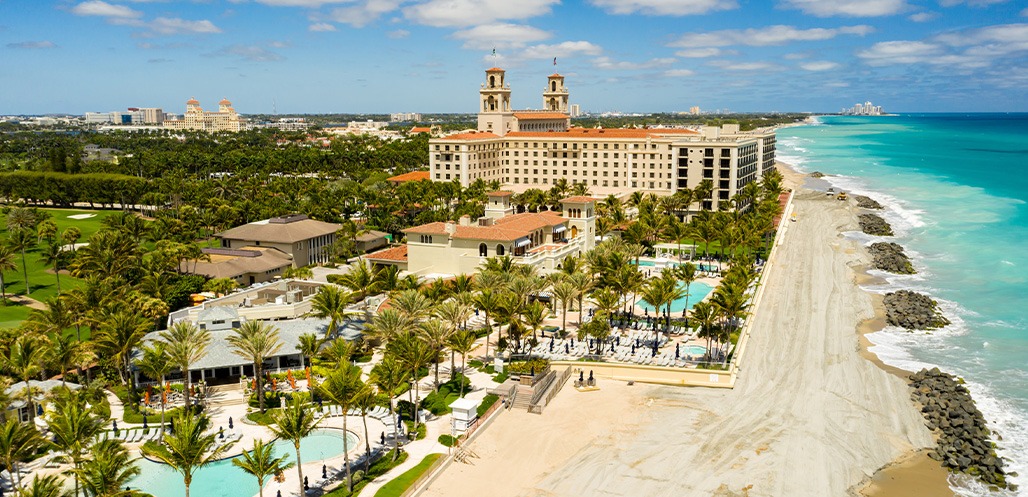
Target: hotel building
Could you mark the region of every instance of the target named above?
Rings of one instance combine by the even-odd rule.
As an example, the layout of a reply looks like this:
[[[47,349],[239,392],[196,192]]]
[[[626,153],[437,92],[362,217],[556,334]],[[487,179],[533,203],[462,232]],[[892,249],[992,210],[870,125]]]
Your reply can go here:
[[[697,129],[667,128],[591,129],[571,127],[568,112],[569,93],[560,74],[549,75],[543,94],[543,111],[516,111],[511,108],[511,90],[503,69],[491,68],[486,71],[486,80],[479,90],[478,130],[430,139],[430,172],[432,181],[458,181],[464,187],[479,179],[500,182],[504,188],[518,193],[531,188],[547,190],[561,177],[573,184],[585,183],[593,195],[623,194],[634,190],[669,196],[679,189],[694,188],[704,180],[710,180],[713,187],[711,198],[703,201],[703,208],[714,209],[729,200],[748,183],[759,180],[763,173],[773,168],[775,155],[775,135],[773,130],[741,132],[737,124]]]
[[[219,110],[215,112],[205,111],[200,107],[200,103],[194,97],[186,102],[186,111],[182,119],[164,120],[163,125],[165,129],[215,132],[224,131],[237,132],[246,129],[246,122],[234,109],[230,101],[224,99],[219,102]]]

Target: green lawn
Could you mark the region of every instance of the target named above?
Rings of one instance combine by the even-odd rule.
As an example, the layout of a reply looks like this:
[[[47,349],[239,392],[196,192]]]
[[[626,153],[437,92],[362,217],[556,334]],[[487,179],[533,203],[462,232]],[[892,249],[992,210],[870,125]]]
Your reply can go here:
[[[40,260],[40,253],[47,243],[44,239],[34,248],[27,251],[25,259],[32,291],[30,296],[40,302],[57,295],[57,278],[50,267],[45,266]],[[116,213],[116,211],[106,211],[67,209],[49,209],[39,209],[49,212],[58,228],[58,235],[71,226],[76,226],[83,233],[78,243],[83,243],[100,228],[102,219]],[[3,275],[7,294],[24,294],[25,286],[20,251],[15,257],[15,261],[18,266],[16,270],[7,271]],[[29,308],[12,304],[7,306],[0,306],[0,327],[15,327],[28,316]],[[82,281],[63,273],[60,278],[61,287],[63,291],[78,287]],[[0,214],[0,242],[6,241],[8,234],[5,215]],[[95,216],[87,219],[72,219],[68,216],[79,214],[95,214]]]
[[[375,497],[398,497],[404,493],[411,485],[421,477],[436,460],[443,456],[443,454],[429,454],[417,465],[386,484],[376,492]]]

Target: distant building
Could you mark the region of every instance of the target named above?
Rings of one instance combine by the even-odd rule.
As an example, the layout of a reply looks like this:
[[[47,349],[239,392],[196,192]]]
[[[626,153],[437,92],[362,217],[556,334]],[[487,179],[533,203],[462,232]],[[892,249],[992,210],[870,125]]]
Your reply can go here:
[[[580,106],[579,104],[572,104],[570,107],[570,117],[572,118],[576,118],[582,116]]]
[[[689,112],[692,115],[698,115],[702,112],[701,111],[699,106],[694,106],[690,107]]]
[[[409,135],[415,135],[423,133],[428,134],[432,136],[438,136],[442,134],[442,130],[441,126],[437,125],[433,125],[431,126],[416,126],[411,128]]]
[[[280,118],[275,121],[262,124],[258,127],[279,129],[285,131],[302,131],[307,130],[310,126],[310,124],[306,122],[305,118],[297,117],[290,118]]]
[[[842,109],[841,113],[845,115],[876,116],[884,115],[883,107],[874,105],[869,101],[862,104],[858,103],[852,107],[847,109]]]
[[[105,124],[114,123],[112,113],[108,112],[85,112],[84,119],[86,124]]]
[[[390,115],[390,122],[419,122],[423,120],[421,113],[394,113]]]
[[[231,249],[250,250],[256,247],[267,248],[274,248],[291,258],[293,267],[303,267],[308,265],[328,262],[330,258],[329,250],[336,238],[336,232],[342,225],[314,220],[301,213],[254,222],[233,228],[215,235],[220,240],[222,248]],[[270,255],[263,252],[262,257]]]
[[[142,108],[138,110],[143,113],[143,124],[162,124],[166,117],[166,115],[161,108]]]
[[[246,126],[245,120],[235,111],[230,101],[224,99],[219,102],[219,110],[215,112],[205,111],[200,107],[200,103],[194,97],[186,102],[186,111],[181,120],[165,119],[163,125],[166,129],[179,130],[189,130],[211,132],[218,132],[223,131],[236,132],[244,130]]]

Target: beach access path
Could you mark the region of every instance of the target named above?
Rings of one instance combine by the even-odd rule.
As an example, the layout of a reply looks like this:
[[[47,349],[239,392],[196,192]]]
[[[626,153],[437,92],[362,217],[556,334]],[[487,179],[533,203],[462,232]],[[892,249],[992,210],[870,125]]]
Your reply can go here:
[[[793,201],[798,220],[791,224],[776,255],[763,300],[752,319],[754,328],[734,390],[646,386],[601,380],[598,392],[580,392],[567,387],[541,415],[514,412],[504,413],[472,444],[470,464],[452,463],[422,495],[443,496],[611,496],[747,495],[752,496],[852,496],[875,471],[907,453],[934,444],[919,412],[912,406],[906,381],[877,367],[859,354],[857,324],[874,315],[870,296],[856,285],[854,269],[868,263],[865,251],[839,233],[856,228],[854,206],[817,192],[800,190]]]

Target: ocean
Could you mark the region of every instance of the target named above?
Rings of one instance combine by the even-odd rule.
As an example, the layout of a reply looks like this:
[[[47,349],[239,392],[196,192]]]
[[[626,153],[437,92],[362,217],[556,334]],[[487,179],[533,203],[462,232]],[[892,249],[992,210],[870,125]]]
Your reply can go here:
[[[942,330],[913,333],[891,327],[869,336],[875,353],[887,363],[909,370],[935,366],[964,378],[991,428],[1000,435],[999,454],[1008,459],[1006,469],[1020,475],[1009,479],[1028,494],[1028,114],[908,114],[874,117],[824,116],[809,125],[778,130],[778,158],[805,173],[820,171],[837,188],[875,198],[886,208],[882,214],[898,235],[889,239],[904,246],[918,273],[907,277],[875,272],[888,283],[865,289],[881,293],[903,288],[929,294],[953,323]],[[966,481],[955,490],[961,495],[986,495],[986,488]],[[868,243],[879,239],[859,233],[845,234]]]

